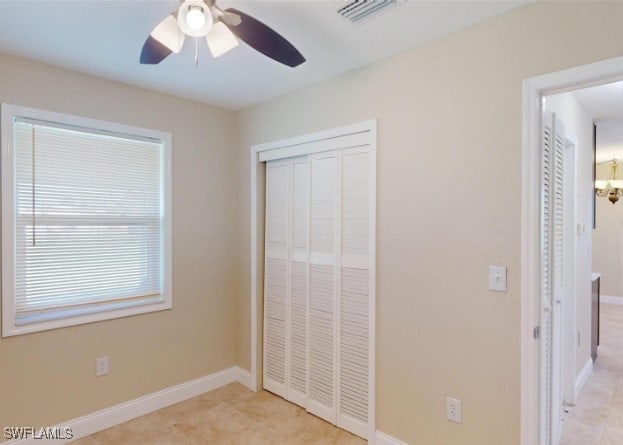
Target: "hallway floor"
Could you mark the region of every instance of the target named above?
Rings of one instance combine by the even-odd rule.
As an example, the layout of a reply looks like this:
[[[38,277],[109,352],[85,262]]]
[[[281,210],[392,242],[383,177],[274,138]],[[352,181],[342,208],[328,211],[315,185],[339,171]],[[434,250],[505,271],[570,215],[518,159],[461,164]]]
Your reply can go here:
[[[563,434],[559,445],[623,445],[623,305],[615,305],[601,304],[601,325],[600,344],[593,374],[588,381],[579,396],[576,406],[571,408],[569,413],[565,414],[563,425]]]

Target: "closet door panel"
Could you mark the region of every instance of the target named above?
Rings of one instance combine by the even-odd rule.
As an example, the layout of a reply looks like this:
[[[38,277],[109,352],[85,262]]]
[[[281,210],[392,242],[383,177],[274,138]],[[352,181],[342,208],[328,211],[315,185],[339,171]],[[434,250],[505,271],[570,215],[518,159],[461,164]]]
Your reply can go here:
[[[369,383],[370,369],[369,363],[370,259],[370,154],[367,148],[357,148],[342,150],[340,182],[341,226],[340,297],[339,302],[340,317],[339,330],[339,359],[338,376],[339,380],[338,413],[338,426],[366,438],[368,426]]]
[[[265,249],[264,317],[264,388],[285,397],[287,380],[286,369],[288,350],[286,342],[287,318],[287,308],[289,296],[288,261],[290,189],[290,160],[269,161],[266,166],[266,204]]]
[[[336,267],[337,181],[337,155],[334,151],[310,156],[311,191],[310,196],[310,233],[309,298],[308,357],[309,361],[308,376],[308,410],[329,422],[336,423],[336,310]]]
[[[290,353],[289,384],[286,398],[300,405],[305,406],[307,402],[307,331],[308,282],[308,261],[309,253],[308,249],[309,237],[309,198],[310,186],[309,164],[307,156],[292,158],[291,165],[291,179],[292,183],[291,206],[291,219],[292,225],[291,234],[290,273],[290,301],[289,310],[290,328],[289,343]]]

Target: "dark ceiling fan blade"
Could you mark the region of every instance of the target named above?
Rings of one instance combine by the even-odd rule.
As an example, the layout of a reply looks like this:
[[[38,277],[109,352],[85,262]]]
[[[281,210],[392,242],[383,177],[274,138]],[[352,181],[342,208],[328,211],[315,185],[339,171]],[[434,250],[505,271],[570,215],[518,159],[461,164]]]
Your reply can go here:
[[[236,14],[241,17],[241,23],[236,26],[228,25],[229,29],[240,39],[259,52],[285,65],[292,67],[298,66],[306,61],[304,57],[292,44],[279,34],[266,25],[252,17],[234,8],[229,8],[224,11]]]
[[[164,45],[150,35],[145,42],[141,52],[140,59],[140,64],[158,64],[168,56],[172,51]]]
[[[185,39],[185,35],[179,28],[176,15],[175,13],[168,16],[153,29],[146,41],[141,52],[140,61],[141,64],[158,64],[168,56],[171,52],[178,53],[180,52]]]

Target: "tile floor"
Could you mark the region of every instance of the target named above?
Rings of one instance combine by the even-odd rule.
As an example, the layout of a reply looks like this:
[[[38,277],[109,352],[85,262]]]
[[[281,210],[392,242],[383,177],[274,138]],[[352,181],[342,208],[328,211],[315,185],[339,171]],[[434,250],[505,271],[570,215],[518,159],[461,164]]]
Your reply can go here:
[[[609,305],[601,304],[601,324],[600,344],[593,374],[582,391],[576,404],[564,418],[563,427],[563,435],[559,445],[623,445],[623,305]]]
[[[226,445],[282,445],[312,444],[317,445],[364,445],[365,441],[306,412],[303,409],[265,391],[255,393],[238,384],[234,383],[222,388],[138,418],[73,442],[77,445],[190,445],[198,444]]]
[[[365,441],[314,416],[306,413],[303,409],[265,391],[255,393],[236,383],[203,395],[166,408],[76,441],[75,445],[193,445],[197,444],[224,445],[263,445],[306,445],[362,445]],[[623,305],[601,305],[601,343],[593,374],[580,395],[577,404],[565,415],[560,445],[623,445]]]

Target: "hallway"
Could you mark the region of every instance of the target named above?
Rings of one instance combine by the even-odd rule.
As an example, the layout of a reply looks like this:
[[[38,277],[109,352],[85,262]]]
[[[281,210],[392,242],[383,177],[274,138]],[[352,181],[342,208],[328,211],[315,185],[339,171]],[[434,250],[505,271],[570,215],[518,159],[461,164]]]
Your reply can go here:
[[[569,413],[564,414],[563,433],[560,445],[623,445],[623,305],[601,304],[601,333],[599,350],[593,373],[580,395],[576,406],[570,408]]]

